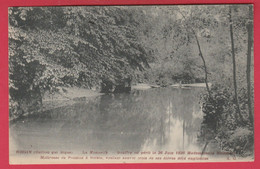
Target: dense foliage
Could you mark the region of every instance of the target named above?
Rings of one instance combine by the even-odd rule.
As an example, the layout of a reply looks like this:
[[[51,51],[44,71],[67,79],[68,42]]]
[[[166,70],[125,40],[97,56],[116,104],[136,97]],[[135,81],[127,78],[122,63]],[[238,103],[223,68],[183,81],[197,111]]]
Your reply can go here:
[[[240,110],[242,114],[242,119],[238,114],[236,105],[234,101],[234,92],[227,88],[222,88],[219,86],[214,86],[211,90],[212,94],[210,98],[209,95],[205,94],[202,99],[203,103],[202,110],[204,114],[201,130],[199,137],[202,141],[207,143],[216,141],[222,150],[236,154],[247,156],[252,154],[254,147],[253,127],[249,118],[248,109],[246,100],[240,100]],[[246,94],[244,92],[244,98],[246,98]]]
[[[41,95],[47,90],[53,91],[58,86],[71,86],[76,85],[91,88],[98,87],[103,79],[108,79],[112,81],[117,81],[132,74],[136,70],[144,70],[144,68],[149,66],[147,60],[147,50],[138,42],[137,29],[139,24],[135,19],[131,11],[116,7],[107,8],[101,7],[81,7],[77,8],[71,7],[29,8],[10,8],[9,13],[9,62],[10,66],[9,70],[10,74],[10,103],[19,106],[25,100],[35,99],[33,95],[37,95],[41,101]]]

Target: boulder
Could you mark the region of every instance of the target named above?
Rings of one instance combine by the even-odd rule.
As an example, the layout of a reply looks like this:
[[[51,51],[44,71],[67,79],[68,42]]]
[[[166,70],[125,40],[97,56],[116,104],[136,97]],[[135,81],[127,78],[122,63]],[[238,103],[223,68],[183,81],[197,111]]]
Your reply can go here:
[[[126,93],[131,91],[131,82],[132,80],[129,76],[128,78],[120,79],[119,79],[116,81],[114,81],[106,79],[102,80],[101,87],[101,92],[104,93]]]

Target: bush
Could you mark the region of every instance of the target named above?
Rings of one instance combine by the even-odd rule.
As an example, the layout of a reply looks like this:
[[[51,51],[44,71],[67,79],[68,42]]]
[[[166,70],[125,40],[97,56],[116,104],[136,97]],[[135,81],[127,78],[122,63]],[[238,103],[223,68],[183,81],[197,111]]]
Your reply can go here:
[[[237,108],[235,102],[234,95],[230,89],[217,86],[213,86],[210,91],[211,93],[211,97],[207,94],[202,95],[202,110],[204,114],[200,135],[199,136],[200,140],[207,141],[209,142],[214,140],[218,142],[219,148],[222,150],[229,151],[241,155],[251,151],[253,144],[253,130],[249,120],[245,119],[245,117],[248,117],[248,113],[247,106],[240,106],[240,111],[242,114],[243,120],[238,115]],[[244,100],[240,100],[240,105],[246,105],[246,99],[242,99]]]

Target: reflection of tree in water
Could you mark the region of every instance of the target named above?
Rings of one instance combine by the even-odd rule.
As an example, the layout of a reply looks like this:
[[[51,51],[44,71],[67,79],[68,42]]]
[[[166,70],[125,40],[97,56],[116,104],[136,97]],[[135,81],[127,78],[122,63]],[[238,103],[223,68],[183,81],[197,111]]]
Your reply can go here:
[[[106,140],[105,147],[109,147],[114,150],[121,150],[125,149],[133,151],[134,150],[139,150],[142,142],[145,139],[148,128],[150,128],[146,126],[149,125],[149,121],[146,120],[148,115],[148,113],[144,111],[144,105],[140,101],[140,95],[132,95],[125,93],[119,94],[113,94],[101,96],[100,103],[99,122],[96,126],[96,132],[102,133],[100,137],[101,139]]]
[[[200,125],[202,116],[201,111],[199,104],[199,94],[201,91],[201,89],[183,90],[185,89],[172,89],[170,88],[162,92],[154,94],[154,98],[161,100],[155,104],[155,107],[161,106],[167,109],[161,109],[158,114],[160,118],[160,122],[158,126],[154,126],[156,123],[152,126],[152,132],[147,139],[143,149],[147,149],[151,148],[150,144],[156,149],[164,149],[162,148],[168,149],[170,148],[179,150],[183,150],[187,148],[187,146],[196,142],[196,137],[199,130]],[[156,97],[158,95],[162,96],[160,98]]]

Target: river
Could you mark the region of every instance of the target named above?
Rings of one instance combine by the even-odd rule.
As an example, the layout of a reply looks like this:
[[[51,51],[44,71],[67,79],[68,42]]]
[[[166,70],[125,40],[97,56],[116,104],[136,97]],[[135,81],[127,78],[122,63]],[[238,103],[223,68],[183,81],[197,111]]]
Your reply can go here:
[[[199,96],[205,88],[176,88],[170,87],[168,88],[155,88],[147,90],[134,90],[129,93],[109,94],[96,97],[83,101],[79,101],[69,105],[38,113],[27,116],[10,123],[10,156],[17,156],[17,150],[23,150],[52,151],[52,150],[73,152],[73,154],[82,154],[82,151],[96,151],[103,152],[107,151],[111,154],[121,151],[137,152],[138,151],[198,151],[202,152],[203,146],[198,141],[198,137],[203,117]]]

